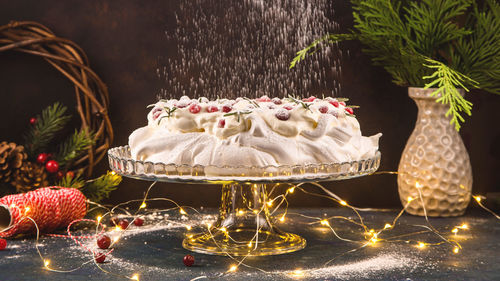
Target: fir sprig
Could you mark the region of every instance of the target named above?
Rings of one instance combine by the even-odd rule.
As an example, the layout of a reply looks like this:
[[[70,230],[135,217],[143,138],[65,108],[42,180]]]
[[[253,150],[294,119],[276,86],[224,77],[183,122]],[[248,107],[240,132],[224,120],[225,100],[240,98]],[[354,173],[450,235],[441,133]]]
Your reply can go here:
[[[75,130],[75,132],[65,141],[60,145],[59,150],[55,156],[56,161],[58,161],[59,165],[63,167],[72,161],[79,156],[86,150],[94,144],[94,134],[90,132],[90,133],[84,130],[79,131]]]
[[[108,171],[105,175],[93,180],[87,181],[84,186],[80,188],[83,194],[90,200],[96,202],[98,202],[110,196],[108,195],[114,190],[116,190],[122,179],[122,177],[114,172]]]
[[[449,108],[445,115],[447,116],[451,116],[450,124],[454,125],[457,132],[461,127],[460,122],[464,122],[464,119],[461,114],[463,112],[470,116],[471,115],[472,103],[464,99],[464,98],[456,88],[461,88],[468,92],[469,91],[466,85],[471,85],[477,87],[478,83],[466,76],[451,69],[441,62],[430,59],[425,60],[429,63],[425,66],[435,70],[433,74],[422,78],[431,80],[432,81],[425,85],[425,89],[437,87],[437,90],[432,93],[433,96],[442,95],[435,101],[449,106]]]
[[[57,186],[73,188],[81,188],[85,185],[85,181],[81,178],[81,175],[72,176],[68,174],[67,174],[57,183],[56,184]]]
[[[57,102],[52,105],[44,109],[41,114],[37,116],[37,121],[25,136],[25,146],[29,155],[34,158],[39,152],[44,152],[44,151],[59,131],[63,129],[71,117],[69,115],[65,115],[67,108],[59,103]]]

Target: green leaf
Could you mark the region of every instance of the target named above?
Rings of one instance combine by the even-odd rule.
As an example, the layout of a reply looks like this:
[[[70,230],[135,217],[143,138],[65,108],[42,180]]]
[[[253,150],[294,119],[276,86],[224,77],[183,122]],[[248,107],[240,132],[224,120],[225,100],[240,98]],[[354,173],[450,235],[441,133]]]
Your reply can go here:
[[[116,190],[122,179],[122,177],[114,172],[108,171],[105,175],[93,180],[87,181],[84,186],[80,189],[85,196],[90,200],[95,202],[99,202],[104,199],[108,197],[110,193],[114,190]]]
[[[86,150],[94,144],[94,134],[88,132],[84,130],[78,131],[74,130],[76,131],[64,142],[60,145],[59,150],[55,157],[61,167],[65,166],[79,156]]]

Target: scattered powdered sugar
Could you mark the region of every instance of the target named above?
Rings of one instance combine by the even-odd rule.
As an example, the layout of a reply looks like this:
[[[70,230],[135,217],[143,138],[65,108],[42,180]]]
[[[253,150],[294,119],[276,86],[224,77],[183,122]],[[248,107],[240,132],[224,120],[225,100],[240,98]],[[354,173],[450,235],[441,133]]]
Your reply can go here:
[[[392,253],[390,254],[382,254],[378,256],[349,263],[338,265],[333,265],[321,268],[315,268],[302,270],[301,274],[306,278],[316,279],[314,278],[323,279],[329,278],[342,279],[348,279],[357,280],[363,278],[374,278],[376,274],[393,270],[406,270],[411,271],[418,267],[423,262],[415,257],[410,258],[400,254]],[[293,276],[298,273],[295,271],[285,271],[284,274]]]

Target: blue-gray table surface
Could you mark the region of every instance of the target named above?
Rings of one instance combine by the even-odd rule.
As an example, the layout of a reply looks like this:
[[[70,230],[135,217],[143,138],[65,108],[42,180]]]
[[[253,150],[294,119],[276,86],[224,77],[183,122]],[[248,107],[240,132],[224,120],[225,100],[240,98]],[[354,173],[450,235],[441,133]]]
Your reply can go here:
[[[457,254],[453,254],[453,246],[445,244],[420,249],[414,246],[417,241],[438,243],[442,240],[430,232],[406,237],[401,235],[425,230],[417,225],[427,225],[424,218],[404,214],[394,229],[380,237],[398,241],[380,243],[343,255],[351,249],[358,248],[361,244],[338,240],[330,230],[317,224],[310,224],[311,220],[302,216],[292,215],[280,227],[284,230],[302,235],[307,241],[306,249],[290,254],[262,257],[250,257],[245,260],[247,264],[265,271],[240,266],[236,273],[222,274],[235,262],[226,257],[192,253],[182,248],[181,244],[186,232],[185,225],[196,225],[214,219],[216,210],[203,210],[201,215],[180,216],[177,212],[159,212],[146,216],[146,224],[141,227],[134,227],[123,236],[102,268],[111,272],[130,276],[135,273],[139,274],[141,280],[188,280],[205,275],[204,280],[399,280],[500,280],[500,221],[484,211],[478,210],[468,211],[465,216],[454,218],[430,218],[432,225],[448,237],[456,239],[464,248]],[[121,277],[104,273],[91,262],[70,273],[56,273],[45,270],[35,247],[35,237],[9,239],[7,249],[0,252],[0,280],[126,280]],[[68,238],[42,237],[39,242],[42,254],[51,261],[50,266],[59,269],[69,269],[77,267],[90,259],[89,253]],[[398,210],[362,212],[365,223],[372,228],[381,228],[395,217]],[[343,220],[332,220],[331,224],[340,236],[358,240],[363,239],[361,229]],[[356,218],[348,209],[332,209],[291,209],[290,212],[317,217],[331,216],[335,215]],[[181,259],[187,254],[191,254],[197,259],[194,267],[185,267]],[[470,229],[461,231],[455,236],[450,232],[453,227],[466,222]],[[84,240],[82,244],[95,248],[95,240]],[[92,230],[80,230],[78,234],[92,234]],[[294,276],[293,270],[302,269],[301,276]],[[333,257],[338,257],[329,264],[324,264]]]

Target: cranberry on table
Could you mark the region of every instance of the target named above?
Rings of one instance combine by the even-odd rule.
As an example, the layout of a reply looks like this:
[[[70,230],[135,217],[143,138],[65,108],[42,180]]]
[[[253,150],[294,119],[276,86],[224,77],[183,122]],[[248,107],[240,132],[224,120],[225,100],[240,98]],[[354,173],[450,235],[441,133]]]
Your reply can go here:
[[[44,164],[49,159],[49,155],[46,153],[40,153],[37,157],[36,161],[40,164]]]
[[[129,224],[128,220],[124,219],[123,219],[121,220],[120,220],[119,224],[120,228],[125,229],[129,226]]]
[[[191,104],[189,107],[189,111],[194,114],[199,113],[201,110],[201,106],[197,104]]]
[[[193,265],[195,261],[194,257],[191,255],[186,255],[183,259],[183,263],[187,266],[189,267]]]
[[[135,218],[133,222],[134,224],[134,225],[138,226],[142,226],[144,223],[144,219],[143,219],[139,217],[138,217],[136,218]]]
[[[57,161],[53,160],[49,160],[45,165],[46,170],[50,173],[56,173],[59,169],[59,165]]]
[[[233,108],[229,105],[225,105],[222,107],[222,111],[225,113],[227,113],[231,111],[232,109]]]
[[[105,235],[102,235],[98,237],[97,242],[98,247],[102,249],[108,249],[111,244],[111,240],[109,236]]]
[[[104,262],[106,258],[105,254],[101,253],[97,253],[93,256],[95,257],[95,261],[98,263],[104,263]]]
[[[7,240],[3,239],[0,239],[0,250],[4,250],[6,248],[7,244]]]

